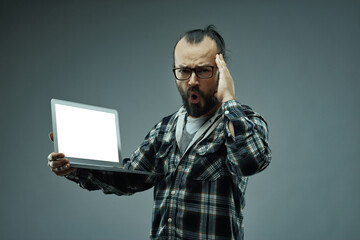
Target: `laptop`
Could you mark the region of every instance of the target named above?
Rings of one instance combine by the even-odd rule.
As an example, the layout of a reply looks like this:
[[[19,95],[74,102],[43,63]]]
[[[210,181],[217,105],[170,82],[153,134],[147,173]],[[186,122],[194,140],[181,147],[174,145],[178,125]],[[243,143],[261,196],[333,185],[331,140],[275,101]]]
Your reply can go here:
[[[106,108],[56,99],[51,99],[51,106],[54,144],[54,151],[64,153],[69,162],[72,167],[98,170],[131,173],[146,175],[157,175],[157,173],[143,171],[124,169],[121,152],[120,132],[118,122],[118,112],[113,109]]]

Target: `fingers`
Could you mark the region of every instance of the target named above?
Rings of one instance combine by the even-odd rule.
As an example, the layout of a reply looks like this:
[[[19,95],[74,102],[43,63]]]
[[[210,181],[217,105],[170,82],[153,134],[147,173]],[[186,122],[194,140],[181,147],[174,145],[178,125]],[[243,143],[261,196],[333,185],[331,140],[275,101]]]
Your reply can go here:
[[[73,172],[77,169],[73,168],[70,168],[70,165],[68,164],[66,165],[64,165],[57,168],[53,168],[51,169],[53,173],[54,172],[57,176],[64,176],[71,173],[72,172]]]
[[[56,168],[67,165],[68,163],[69,165],[69,160],[65,158],[57,160],[49,160],[48,162],[48,166],[52,168]]]
[[[216,94],[215,92],[215,97],[221,102],[226,102],[226,101],[235,99],[235,92],[234,83],[230,73],[228,69],[222,54],[217,54],[215,58],[215,61],[217,66],[219,70],[219,74],[218,87]]]
[[[58,176],[64,176],[69,174],[77,170],[76,168],[70,168],[70,167],[67,169],[52,169],[53,172]]]
[[[215,60],[215,62],[219,70],[219,75],[226,79],[231,78],[231,77],[230,73],[228,69],[225,61],[222,54],[217,54]]]
[[[54,142],[53,137],[53,132],[50,132],[48,136],[49,136],[49,139],[53,142]]]
[[[67,170],[70,168],[70,165],[66,163],[63,164],[59,163],[57,164],[50,164],[50,169],[51,167],[52,171],[57,172],[59,172]]]
[[[51,153],[48,157],[49,162],[50,161],[53,160],[57,160],[61,158],[63,158],[66,156],[62,153],[53,153],[55,152]]]
[[[222,70],[225,70],[227,67],[224,59],[222,54],[217,54],[215,60],[216,63],[218,68],[219,68],[220,72]]]
[[[68,174],[76,170],[76,168],[71,168],[69,161],[67,158],[63,158],[66,156],[62,153],[51,153],[48,157],[48,166],[50,167],[51,171],[55,173],[58,176],[63,176]]]
[[[61,171],[66,169],[70,167],[68,159],[64,158],[66,156],[62,153],[51,153],[48,157],[48,165],[51,169],[53,172],[55,169],[56,173],[57,171]]]

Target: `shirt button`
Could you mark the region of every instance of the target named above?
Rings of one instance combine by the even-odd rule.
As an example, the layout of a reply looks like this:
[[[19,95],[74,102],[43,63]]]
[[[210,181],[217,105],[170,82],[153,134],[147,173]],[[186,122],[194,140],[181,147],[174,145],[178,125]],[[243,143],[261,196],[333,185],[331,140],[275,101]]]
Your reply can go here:
[[[226,109],[225,114],[228,115],[229,113],[228,109],[227,111]]]
[[[170,218],[168,218],[168,222],[171,223],[172,221],[172,219]]]
[[[175,195],[176,191],[175,193],[175,190],[172,190],[171,193],[173,195]]]

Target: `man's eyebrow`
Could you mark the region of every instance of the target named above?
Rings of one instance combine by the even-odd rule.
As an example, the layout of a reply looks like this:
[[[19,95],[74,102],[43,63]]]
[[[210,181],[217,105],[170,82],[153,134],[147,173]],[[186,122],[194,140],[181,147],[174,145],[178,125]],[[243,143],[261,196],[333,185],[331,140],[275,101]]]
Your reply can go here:
[[[206,63],[204,64],[200,64],[195,67],[202,67],[213,66],[210,64]],[[188,66],[184,65],[177,65],[179,66],[175,66],[175,68],[190,68]]]

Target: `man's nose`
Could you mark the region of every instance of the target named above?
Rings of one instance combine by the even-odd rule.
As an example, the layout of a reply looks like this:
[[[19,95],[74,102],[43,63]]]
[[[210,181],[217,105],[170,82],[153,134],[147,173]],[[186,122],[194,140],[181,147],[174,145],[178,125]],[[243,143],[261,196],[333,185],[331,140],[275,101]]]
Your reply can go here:
[[[192,71],[191,76],[190,74],[189,83],[188,81],[189,86],[195,86],[199,84],[198,78],[195,72],[196,71]]]

